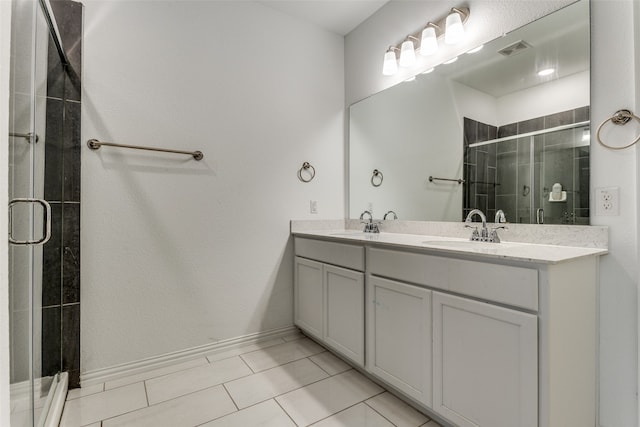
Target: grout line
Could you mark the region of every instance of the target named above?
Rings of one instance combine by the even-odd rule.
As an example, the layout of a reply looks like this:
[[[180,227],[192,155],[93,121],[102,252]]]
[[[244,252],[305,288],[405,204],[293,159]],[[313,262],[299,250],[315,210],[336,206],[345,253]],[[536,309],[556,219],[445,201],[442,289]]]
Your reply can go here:
[[[243,359],[242,355],[234,356],[234,357],[238,357],[239,359],[243,361],[244,364],[248,367],[250,371],[254,374],[259,373],[255,371],[254,371],[244,358]]]
[[[346,411],[362,403],[366,403],[365,402],[364,400],[356,403],[339,411],[329,415],[328,416],[318,420],[313,423],[308,426],[311,426],[315,425],[318,423],[331,417]],[[396,425],[392,423],[391,423],[394,427]]]
[[[277,400],[277,399],[274,398],[270,400],[274,400],[275,402],[287,416],[292,422],[295,426],[299,426],[291,416],[282,406]]]
[[[313,360],[310,358],[313,356],[310,356],[306,358],[312,363],[319,367],[323,372],[327,373],[328,376],[331,377],[338,374],[333,374],[333,375],[326,370],[321,367],[323,366],[321,366]],[[318,353],[321,354],[323,353]],[[315,356],[317,355],[312,355]],[[347,371],[342,371],[345,372]]]
[[[233,403],[236,408],[237,411],[240,411],[240,409],[239,407],[233,398],[233,397],[229,391],[224,383],[223,382],[222,386],[229,397]],[[245,409],[247,408],[242,408]]]
[[[148,393],[146,381],[143,381],[144,391],[145,389],[145,395],[147,403],[147,407],[151,406],[150,405],[150,403]]]
[[[374,408],[374,407],[367,403],[367,401],[366,400],[362,402],[376,413],[386,420],[391,424],[395,426],[397,425],[395,424],[383,414]],[[369,400],[375,397],[381,395],[379,394],[377,395],[372,397],[368,399],[367,400]],[[418,426],[419,427],[423,426],[422,425],[422,424]]]
[[[196,358],[188,360],[170,365],[168,365],[148,371],[144,372],[144,371],[137,374],[133,374],[117,378],[114,380],[105,381],[104,384],[105,391],[110,391],[141,382],[163,377],[181,372],[188,370],[205,366],[208,364],[211,364],[205,356],[204,358],[206,363],[189,367],[175,371],[162,374],[159,374],[146,378],[133,382],[120,385],[116,387],[112,387],[106,390],[106,382],[112,382],[119,381],[127,378],[145,373],[151,372],[173,366],[183,363],[186,363],[200,359],[201,357]]]

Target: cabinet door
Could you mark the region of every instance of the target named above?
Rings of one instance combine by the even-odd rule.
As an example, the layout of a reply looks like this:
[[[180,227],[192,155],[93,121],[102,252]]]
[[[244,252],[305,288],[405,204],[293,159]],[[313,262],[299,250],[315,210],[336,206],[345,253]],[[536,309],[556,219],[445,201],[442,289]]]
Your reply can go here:
[[[294,290],[294,323],[307,333],[319,339],[323,338],[323,271],[321,263],[297,257],[296,256],[295,261]]]
[[[364,274],[354,271],[328,265],[324,265],[325,306],[324,325],[324,341],[342,354],[361,366],[364,366]]]
[[[431,406],[431,290],[381,278],[369,276],[367,288],[367,370],[427,406]]]
[[[462,427],[538,427],[537,372],[537,316],[459,297],[433,292],[433,359],[434,363],[433,410]]]

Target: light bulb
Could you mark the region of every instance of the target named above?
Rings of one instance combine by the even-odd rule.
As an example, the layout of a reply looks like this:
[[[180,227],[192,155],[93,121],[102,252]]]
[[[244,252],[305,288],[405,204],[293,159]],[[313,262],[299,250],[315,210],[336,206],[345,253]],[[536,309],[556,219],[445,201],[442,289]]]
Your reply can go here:
[[[384,58],[383,69],[382,74],[388,76],[395,74],[398,70],[398,66],[395,52],[391,49],[385,53]]]
[[[403,67],[409,67],[415,64],[416,61],[415,52],[413,41],[409,40],[405,40],[401,46],[401,50],[399,64]]]
[[[464,28],[462,22],[461,16],[457,11],[452,10],[452,12],[448,15],[446,19],[445,34],[445,43],[450,44],[455,44],[461,41],[464,35]]]
[[[434,27],[428,26],[422,31],[420,48],[419,52],[422,56],[426,56],[431,55],[437,52],[438,48],[437,36]]]

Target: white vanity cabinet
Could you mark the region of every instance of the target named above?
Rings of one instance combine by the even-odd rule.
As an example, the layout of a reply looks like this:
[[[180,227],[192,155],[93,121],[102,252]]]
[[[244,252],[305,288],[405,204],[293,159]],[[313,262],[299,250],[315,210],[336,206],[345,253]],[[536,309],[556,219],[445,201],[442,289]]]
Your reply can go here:
[[[294,314],[294,323],[308,334],[352,361],[359,366],[364,366],[364,272],[364,248],[358,246],[295,238]]]
[[[457,252],[419,246],[423,238],[414,246],[407,245],[407,236],[400,236],[396,244],[392,233],[346,244],[328,236],[319,239],[295,237],[295,323],[304,331],[350,359],[413,403],[458,427],[594,427],[596,422],[596,304],[598,255],[603,252],[531,245],[516,256]],[[571,254],[561,259],[561,253]],[[364,335],[366,330],[366,358]]]
[[[433,410],[445,418],[454,422],[461,427],[489,426],[494,427],[538,427],[537,409],[538,374],[537,365],[537,316],[469,299],[433,291]]]
[[[432,292],[427,289],[369,275],[367,282],[367,370],[421,403],[430,407],[432,400],[431,396],[432,384],[431,342],[432,328],[431,304]]]

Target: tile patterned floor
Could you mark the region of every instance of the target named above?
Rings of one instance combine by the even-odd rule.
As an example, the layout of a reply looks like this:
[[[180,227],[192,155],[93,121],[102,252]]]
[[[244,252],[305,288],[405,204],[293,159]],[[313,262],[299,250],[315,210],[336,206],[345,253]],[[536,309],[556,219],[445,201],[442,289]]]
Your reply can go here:
[[[392,395],[314,342],[300,335],[243,346],[190,361],[69,392],[60,427],[114,427],[118,426],[189,427],[201,426],[214,427],[304,427],[440,427],[439,425]]]

